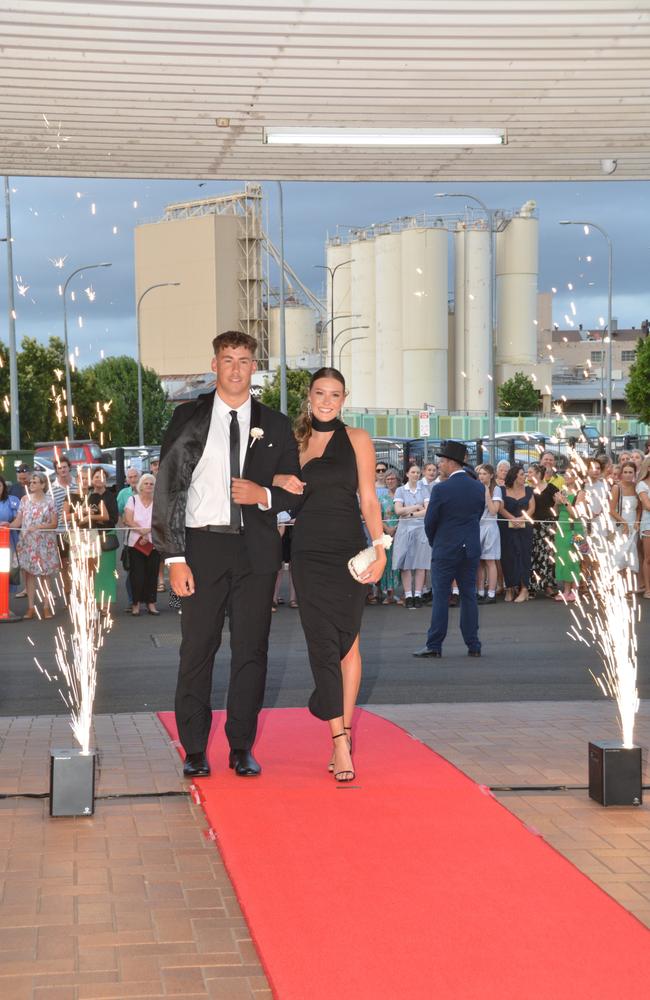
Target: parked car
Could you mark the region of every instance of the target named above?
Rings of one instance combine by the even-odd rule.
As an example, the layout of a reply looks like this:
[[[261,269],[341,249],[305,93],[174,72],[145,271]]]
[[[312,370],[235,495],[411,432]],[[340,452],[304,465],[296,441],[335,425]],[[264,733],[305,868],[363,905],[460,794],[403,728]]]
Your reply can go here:
[[[109,488],[114,488],[116,484],[116,480],[115,467],[110,464],[98,462],[90,464],[74,464],[71,468],[72,481],[76,489],[81,476],[84,484],[87,484],[92,470],[96,468],[101,468],[105,471],[107,486]],[[56,477],[56,472],[54,462],[47,458],[39,456],[35,456],[34,461],[34,469],[45,472],[51,484]]]
[[[526,465],[539,459],[541,452],[547,448],[551,448],[548,437],[538,432],[524,433],[498,433],[493,442],[486,436],[481,439],[482,461],[496,466],[501,459]],[[478,461],[477,442],[467,441],[470,462],[475,465]]]
[[[56,455],[65,455],[73,466],[79,464],[100,464],[104,461],[102,449],[96,442],[90,439],[83,440],[40,442],[35,445],[35,457],[48,459],[53,462]]]
[[[53,462],[50,459],[35,455],[34,460],[34,470],[37,471],[44,472],[47,476],[51,484],[56,477],[56,473]]]
[[[160,455],[160,446],[123,446],[125,468],[134,467],[141,473],[149,472],[151,459]],[[113,462],[115,462],[117,449],[116,447],[104,449],[104,454],[109,456]]]
[[[404,438],[373,438],[376,459],[384,462],[405,477],[410,464],[415,463],[421,466],[425,463],[424,449],[425,443],[423,438],[410,439]],[[427,453],[426,460],[435,461],[435,449],[441,442],[437,440],[427,439]]]

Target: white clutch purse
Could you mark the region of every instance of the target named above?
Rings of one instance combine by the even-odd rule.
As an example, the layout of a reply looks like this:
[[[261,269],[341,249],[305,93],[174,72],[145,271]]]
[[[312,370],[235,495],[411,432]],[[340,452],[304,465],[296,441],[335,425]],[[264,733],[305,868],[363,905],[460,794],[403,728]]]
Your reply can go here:
[[[348,561],[348,569],[353,578],[358,582],[362,582],[361,577],[370,564],[375,561],[375,544],[381,543],[386,550],[390,548],[393,540],[391,536],[383,534],[380,539],[374,540],[372,545],[360,551]]]

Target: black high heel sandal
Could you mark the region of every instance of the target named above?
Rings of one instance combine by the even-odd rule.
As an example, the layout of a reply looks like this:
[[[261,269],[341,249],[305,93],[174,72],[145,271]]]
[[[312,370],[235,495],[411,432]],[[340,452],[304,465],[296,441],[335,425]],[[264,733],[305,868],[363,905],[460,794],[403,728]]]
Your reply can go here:
[[[343,783],[353,781],[355,777],[355,771],[352,769],[345,769],[338,772],[334,772],[334,778],[336,782]],[[333,736],[333,740],[343,737],[347,738],[347,734],[343,732]],[[348,777],[344,777],[345,774]]]
[[[352,752],[352,743],[351,732],[352,726],[345,726],[343,727],[347,734],[349,732],[348,740],[350,753]],[[333,774],[334,768],[334,756],[333,754],[328,766],[328,771]]]

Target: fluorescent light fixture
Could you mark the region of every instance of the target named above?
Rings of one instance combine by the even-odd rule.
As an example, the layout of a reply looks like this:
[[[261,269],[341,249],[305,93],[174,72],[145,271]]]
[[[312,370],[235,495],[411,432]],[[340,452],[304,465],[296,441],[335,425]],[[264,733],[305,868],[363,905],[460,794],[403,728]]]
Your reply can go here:
[[[328,146],[402,146],[407,147],[497,145],[507,144],[507,137],[505,129],[456,128],[442,129],[393,129],[284,127],[272,127],[263,129],[263,140],[264,144]]]

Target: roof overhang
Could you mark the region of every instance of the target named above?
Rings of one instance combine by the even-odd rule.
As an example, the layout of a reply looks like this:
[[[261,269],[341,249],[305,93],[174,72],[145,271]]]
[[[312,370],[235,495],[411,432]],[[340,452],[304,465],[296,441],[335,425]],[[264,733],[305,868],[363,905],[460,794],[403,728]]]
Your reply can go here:
[[[90,2],[79,0],[0,0],[0,172],[16,175],[243,179],[480,181],[642,179],[650,178],[650,10],[647,0],[547,0],[542,4],[508,0],[412,0],[400,6],[392,0],[302,0],[155,2]],[[507,144],[496,146],[416,148],[291,146],[264,144],[264,129],[272,126],[393,129],[500,128],[507,131]]]

